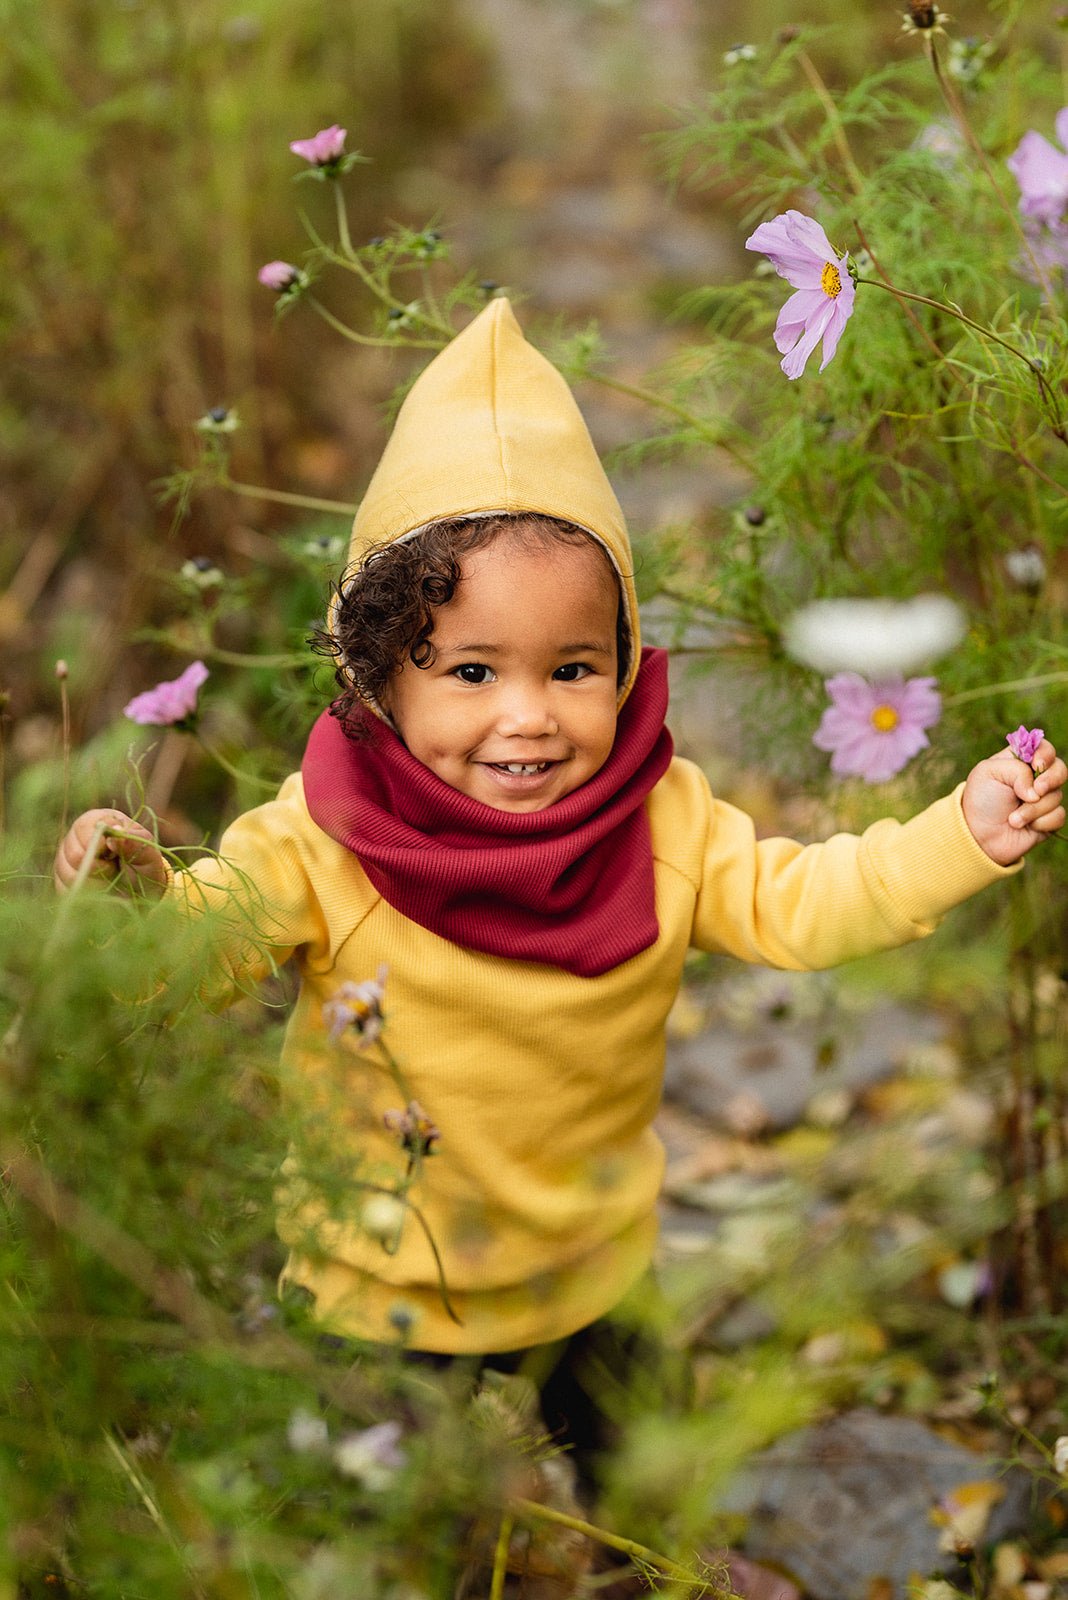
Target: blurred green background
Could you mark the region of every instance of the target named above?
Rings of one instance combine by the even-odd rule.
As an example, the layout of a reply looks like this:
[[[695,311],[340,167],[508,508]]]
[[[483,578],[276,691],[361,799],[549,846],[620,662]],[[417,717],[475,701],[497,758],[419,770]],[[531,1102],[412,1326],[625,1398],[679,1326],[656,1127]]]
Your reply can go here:
[[[732,42],[769,43],[783,26],[836,24],[820,58],[832,84],[906,54],[899,9],[880,0],[843,7],[821,0],[803,6],[663,0],[324,0],[313,7],[286,0],[114,0],[3,0],[0,112],[5,157],[0,177],[5,243],[0,289],[0,436],[7,471],[0,513],[0,690],[7,693],[8,772],[56,753],[59,723],[53,661],[68,658],[75,742],[111,721],[130,694],[178,665],[130,648],[131,638],[168,605],[164,580],[190,555],[211,556],[230,574],[271,559],[271,535],[295,520],[272,506],[216,492],[198,496],[181,526],[159,496],[159,481],[193,459],[195,421],[210,405],[236,406],[243,421],[234,476],[327,498],[357,499],[385,434],[383,402],[406,369],[403,359],[347,347],[306,311],[276,327],[271,296],[254,277],[262,261],[298,256],[304,242],[296,207],[326,204],[321,185],[290,185],[299,164],[287,144],[335,121],[371,159],[346,182],[356,242],[397,221],[442,228],[462,269],[505,285],[563,327],[601,318],[623,375],[640,369],[664,347],[660,307],[676,289],[738,275],[743,235],[728,187],[710,179],[671,198],[650,133],[676,125],[681,107],[698,102]],[[592,418],[602,444],[626,442],[628,418],[604,409]],[[691,479],[665,488],[686,513],[716,486]],[[955,30],[990,26],[990,7],[961,6]],[[1034,24],[1049,48],[1048,6],[1034,5]],[[650,521],[680,508],[637,506]]]

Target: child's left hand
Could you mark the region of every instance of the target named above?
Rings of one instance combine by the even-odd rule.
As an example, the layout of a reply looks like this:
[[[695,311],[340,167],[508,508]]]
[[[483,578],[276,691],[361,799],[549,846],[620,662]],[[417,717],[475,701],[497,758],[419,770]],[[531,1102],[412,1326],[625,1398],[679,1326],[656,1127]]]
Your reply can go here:
[[[1010,866],[1027,854],[1038,842],[1064,825],[1066,817],[1061,788],[1068,782],[1068,768],[1049,741],[1044,739],[1035,752],[1033,769],[1006,749],[976,765],[967,778],[961,802],[969,829],[985,853],[999,865]]]

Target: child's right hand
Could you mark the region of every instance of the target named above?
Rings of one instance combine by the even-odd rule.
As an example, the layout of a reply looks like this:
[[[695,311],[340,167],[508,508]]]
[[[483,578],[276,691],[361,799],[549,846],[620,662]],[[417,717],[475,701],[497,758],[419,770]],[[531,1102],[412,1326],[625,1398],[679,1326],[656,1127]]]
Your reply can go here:
[[[97,864],[91,869],[91,877],[114,878],[123,866],[134,874],[145,888],[161,888],[167,883],[167,871],[163,857],[148,830],[119,811],[112,809],[89,810],[76,819],[58,848],[54,863],[54,879],[57,890],[63,892],[72,886],[96,837]],[[102,826],[128,837],[118,837],[113,832],[101,833]]]

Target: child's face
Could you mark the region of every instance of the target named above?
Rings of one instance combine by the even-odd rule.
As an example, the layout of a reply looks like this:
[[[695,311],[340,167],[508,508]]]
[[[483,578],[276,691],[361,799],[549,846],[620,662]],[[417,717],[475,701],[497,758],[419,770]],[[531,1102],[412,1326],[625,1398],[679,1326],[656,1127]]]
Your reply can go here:
[[[386,706],[410,752],[452,788],[495,808],[516,812],[539,811],[567,795],[599,771],[614,744],[617,710],[617,584],[602,555],[591,543],[528,548],[506,537],[461,559],[461,577],[452,600],[435,613],[433,664],[421,670],[408,661],[391,681]]]

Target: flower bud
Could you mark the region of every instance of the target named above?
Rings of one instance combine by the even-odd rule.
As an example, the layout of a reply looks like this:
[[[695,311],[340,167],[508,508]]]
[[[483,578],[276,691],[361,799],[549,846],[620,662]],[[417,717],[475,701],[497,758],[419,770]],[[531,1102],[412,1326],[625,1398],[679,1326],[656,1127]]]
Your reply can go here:
[[[198,556],[191,558],[184,562],[180,570],[181,577],[198,589],[205,590],[221,585],[224,581],[224,575],[217,565],[208,557]]]
[[[240,425],[240,420],[236,411],[224,405],[215,405],[196,421],[195,428],[202,433],[219,434],[236,432]]]
[[[267,263],[258,270],[257,281],[280,294],[290,294],[307,283],[305,275],[293,264],[279,260]]]
[[[391,1243],[403,1225],[406,1215],[406,1207],[396,1196],[384,1193],[376,1193],[369,1196],[361,1208],[360,1224],[364,1232],[381,1243]]]

